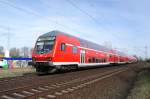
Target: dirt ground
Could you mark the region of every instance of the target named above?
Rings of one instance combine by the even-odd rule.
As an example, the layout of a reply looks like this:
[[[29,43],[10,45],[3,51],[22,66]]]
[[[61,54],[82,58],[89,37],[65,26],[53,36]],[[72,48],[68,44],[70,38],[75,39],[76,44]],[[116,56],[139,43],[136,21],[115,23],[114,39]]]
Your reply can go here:
[[[56,97],[59,99],[126,99],[130,92],[133,87],[134,83],[134,82],[136,79],[137,74],[144,68],[150,67],[150,64],[148,63],[139,63],[135,64],[130,64],[126,65],[131,68],[128,69],[128,71],[123,72],[113,76],[114,77],[107,78],[92,84],[88,85],[84,87],[74,91],[70,93],[64,94],[60,96]],[[67,77],[67,76],[72,77],[71,74],[75,74],[75,75],[79,74],[81,76],[80,72],[87,75],[89,73],[88,69],[87,71],[81,71],[69,73],[65,73],[62,78],[65,80]],[[16,72],[21,72],[24,70],[16,70]],[[99,70],[97,69],[95,70],[90,70],[91,73],[97,70]],[[43,76],[41,78],[43,79],[47,77]],[[52,77],[50,81],[53,81],[55,77],[52,80]],[[53,76],[57,76],[57,75],[50,75]],[[49,78],[50,79],[48,75],[47,78]],[[62,74],[58,75],[59,76],[62,76],[60,75]],[[65,76],[66,78],[64,78]],[[85,73],[86,72],[88,73]],[[69,74],[71,75],[68,75]]]
[[[91,84],[91,85],[81,89],[73,92],[70,94],[65,94],[62,98],[62,96],[58,98],[61,99],[91,99],[126,99],[132,88],[138,72],[144,67],[150,66],[147,64],[140,63],[137,65],[131,65],[130,71],[129,69],[128,71],[118,74],[120,75],[116,75],[110,78],[108,78],[102,81],[96,82],[98,83]]]

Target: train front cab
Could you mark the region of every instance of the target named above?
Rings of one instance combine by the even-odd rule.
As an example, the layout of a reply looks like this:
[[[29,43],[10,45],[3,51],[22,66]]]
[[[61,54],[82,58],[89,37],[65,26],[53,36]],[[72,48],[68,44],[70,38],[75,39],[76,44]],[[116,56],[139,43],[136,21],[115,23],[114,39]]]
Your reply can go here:
[[[36,43],[34,51],[32,55],[33,59],[33,62],[36,69],[38,73],[52,73],[57,71],[60,70],[74,69],[78,68],[78,63],[80,60],[80,51],[77,46],[79,46],[80,42],[76,39],[65,35],[58,35],[55,37],[50,37],[46,40],[41,40],[44,38],[39,38]],[[51,49],[48,49],[49,48]]]
[[[44,72],[48,73],[50,69],[51,70],[54,69],[53,62],[52,64],[53,58],[54,50],[56,46],[56,42],[54,41],[56,41],[56,37],[54,36],[50,37],[39,37],[35,45],[34,52],[33,50],[32,56],[32,60],[33,64],[36,69],[37,72],[40,73]]]

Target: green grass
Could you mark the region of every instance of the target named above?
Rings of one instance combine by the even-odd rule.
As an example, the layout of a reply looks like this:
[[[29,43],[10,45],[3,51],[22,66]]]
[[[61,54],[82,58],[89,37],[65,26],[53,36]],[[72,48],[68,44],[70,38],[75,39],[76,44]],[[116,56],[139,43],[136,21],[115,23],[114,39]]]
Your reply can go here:
[[[35,71],[35,69],[31,68],[18,68],[16,69],[10,69],[2,70],[1,68],[0,73],[0,78],[12,77],[21,76],[26,73],[34,73]]]
[[[127,98],[128,99],[150,99],[150,70],[145,70],[143,71],[138,74],[137,81],[136,80],[135,85],[131,92]]]

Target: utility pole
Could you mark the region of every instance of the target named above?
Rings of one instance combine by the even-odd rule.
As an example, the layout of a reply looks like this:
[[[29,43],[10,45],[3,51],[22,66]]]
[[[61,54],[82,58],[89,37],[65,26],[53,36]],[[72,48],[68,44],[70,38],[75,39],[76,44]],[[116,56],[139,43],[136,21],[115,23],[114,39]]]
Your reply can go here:
[[[145,46],[145,60],[147,60],[148,56],[147,58],[148,52],[148,48],[149,47]]]
[[[10,28],[8,27],[7,40],[7,48],[9,52],[10,46]]]
[[[10,45],[10,27],[7,27],[7,47],[5,53],[5,57],[9,57]]]
[[[7,42],[5,50],[5,57],[9,57],[9,53],[10,45],[10,28],[11,27],[7,26],[0,25],[0,29],[1,28],[7,31],[6,36],[6,40]]]

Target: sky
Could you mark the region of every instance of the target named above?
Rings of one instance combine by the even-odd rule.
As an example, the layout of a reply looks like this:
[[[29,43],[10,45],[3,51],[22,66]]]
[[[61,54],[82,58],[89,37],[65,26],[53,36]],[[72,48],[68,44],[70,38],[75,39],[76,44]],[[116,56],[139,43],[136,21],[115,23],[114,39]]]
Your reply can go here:
[[[75,36],[97,43],[103,45],[110,46],[115,49],[125,52],[132,55],[136,54],[139,56],[145,57],[146,48],[147,46],[147,51],[149,57],[150,55],[150,44],[149,40],[150,36],[149,30],[150,32],[150,12],[149,14],[150,5],[149,7],[150,1],[148,0],[0,0],[0,46],[4,46],[6,48],[10,48],[15,47],[20,48],[24,46],[30,47],[34,47],[35,42],[39,35],[40,35],[53,30],[57,30],[68,33]]]

